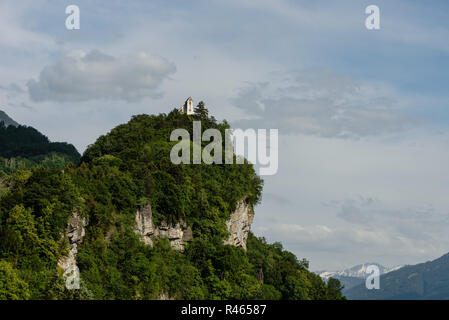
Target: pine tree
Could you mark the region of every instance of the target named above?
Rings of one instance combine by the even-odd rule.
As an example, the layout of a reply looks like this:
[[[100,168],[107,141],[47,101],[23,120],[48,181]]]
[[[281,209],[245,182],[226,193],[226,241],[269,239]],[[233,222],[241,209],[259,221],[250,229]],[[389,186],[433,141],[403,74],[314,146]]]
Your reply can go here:
[[[200,101],[197,106],[196,108],[195,106],[194,112],[196,117],[201,120],[205,120],[208,119],[208,111],[205,107],[205,105],[203,101]]]

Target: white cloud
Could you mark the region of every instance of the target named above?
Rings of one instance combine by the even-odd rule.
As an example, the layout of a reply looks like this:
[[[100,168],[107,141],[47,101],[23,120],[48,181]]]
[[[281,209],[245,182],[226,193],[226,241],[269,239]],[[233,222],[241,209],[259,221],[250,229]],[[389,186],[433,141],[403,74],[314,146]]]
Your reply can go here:
[[[265,236],[269,241],[280,241],[298,256],[310,259],[312,269],[338,269],[365,262],[374,261],[389,266],[407,263],[417,263],[436,258],[447,252],[449,247],[449,199],[446,193],[448,188],[449,134],[431,133],[426,127],[393,135],[381,135],[357,140],[329,138],[298,134],[279,137],[279,170],[277,175],[264,178],[264,191],[261,205],[257,207],[253,230],[257,235]],[[328,232],[316,226],[327,226]],[[280,205],[282,199],[289,199]]]
[[[430,245],[443,241],[448,243],[449,239],[446,235],[448,229],[447,226],[449,222],[449,209],[444,212],[437,212],[433,207],[428,206],[413,208],[393,208],[379,200],[374,198],[360,196],[353,199],[348,199],[342,202],[336,216],[350,223],[372,230],[384,231],[391,236],[395,236],[398,239],[406,239],[412,242],[420,243],[421,246],[425,244]]]
[[[37,80],[32,79],[27,82],[30,98],[35,101],[44,101],[49,100],[61,102],[72,101],[84,101],[98,99],[114,100],[137,101],[145,97],[159,97],[163,94],[158,91],[159,85],[177,70],[175,65],[162,57],[141,52],[135,55],[117,58],[103,53],[97,50],[86,52],[81,50],[71,52],[63,57],[55,64],[44,67]]]
[[[236,122],[238,126],[261,128],[279,128],[284,133],[298,133],[309,134],[327,137],[356,138],[390,132],[399,131],[416,123],[418,121],[402,113],[404,103],[392,89],[380,83],[358,83],[346,77],[341,77],[326,71],[314,70],[291,74],[279,74],[266,82],[250,83],[241,89],[237,97],[233,99],[233,105],[245,111],[254,118]]]

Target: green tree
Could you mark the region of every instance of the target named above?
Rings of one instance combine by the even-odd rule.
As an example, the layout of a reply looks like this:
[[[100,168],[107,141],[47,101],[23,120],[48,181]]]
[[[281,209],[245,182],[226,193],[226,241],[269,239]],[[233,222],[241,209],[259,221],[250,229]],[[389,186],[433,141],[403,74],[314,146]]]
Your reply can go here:
[[[0,259],[0,300],[21,300],[30,298],[30,293],[29,288],[27,283],[21,279],[20,279],[18,270],[14,269],[12,265],[8,262]]]
[[[252,164],[232,165],[174,165],[170,160],[170,150],[174,144],[169,138],[173,128],[183,128],[192,134],[192,118],[175,110],[167,114],[134,116],[128,123],[118,126],[89,146],[78,165],[70,164],[61,169],[65,158],[46,153],[42,158],[41,150],[26,143],[20,149],[1,135],[14,137],[19,134],[48,151],[55,152],[67,149],[65,145],[48,145],[48,140],[30,129],[21,128],[17,131],[0,127],[0,156],[3,147],[7,146],[2,163],[15,173],[0,178],[0,261],[4,261],[0,267],[0,297],[26,299],[158,299],[162,296],[178,299],[341,299],[341,286],[333,282],[328,285],[317,275],[308,271],[308,260],[300,260],[292,253],[285,250],[280,243],[268,244],[265,239],[249,234],[246,250],[222,243],[230,235],[225,224],[237,203],[243,199],[251,209],[260,201],[263,182],[256,174]],[[153,246],[145,245],[135,232],[136,212],[140,207],[151,204],[153,223],[158,227],[183,221],[192,229],[193,239],[185,244],[184,253],[173,250],[168,239],[153,239]],[[67,291],[57,267],[58,260],[67,253],[67,220],[75,210],[88,220],[83,240],[77,247],[78,252],[76,258],[81,276],[81,291]],[[201,101],[193,118],[202,119],[202,130],[214,128],[224,134],[230,127],[226,121],[219,123],[210,115]],[[43,168],[23,169],[39,160]]]
[[[342,294],[341,291],[342,291],[344,287],[340,282],[339,280],[331,277],[328,281],[327,286],[326,298],[329,300],[338,300],[345,299]]]
[[[5,229],[3,233],[2,245],[5,251],[10,252],[17,260],[22,255],[28,256],[32,254],[36,247],[38,247],[39,239],[38,237],[34,219],[30,209],[25,209],[23,205],[15,205],[12,209],[6,222]]]
[[[194,113],[196,117],[200,120],[207,120],[208,118],[208,109],[206,109],[205,104],[203,101],[200,101],[197,106],[197,107],[194,108]]]

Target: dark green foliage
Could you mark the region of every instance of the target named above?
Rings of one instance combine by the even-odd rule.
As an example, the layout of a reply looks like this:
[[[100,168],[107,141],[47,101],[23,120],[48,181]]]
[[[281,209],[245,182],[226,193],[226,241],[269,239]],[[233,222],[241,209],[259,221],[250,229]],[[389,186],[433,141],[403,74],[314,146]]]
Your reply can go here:
[[[138,193],[139,197],[148,197],[152,205],[156,221],[165,220],[169,222],[174,222],[180,219],[184,219],[198,231],[212,233],[220,232],[223,226],[220,222],[233,210],[238,200],[247,195],[249,204],[256,205],[260,199],[262,187],[262,181],[255,173],[251,164],[237,165],[174,165],[170,159],[170,150],[176,142],[169,142],[170,134],[174,129],[183,128],[190,132],[192,138],[192,118],[175,110],[167,115],[163,114],[157,116],[139,115],[133,117],[129,123],[117,127],[108,134],[99,138],[96,143],[88,147],[82,158],[83,163],[97,163],[106,157],[110,159],[116,159],[116,165],[121,171],[128,172],[133,178],[139,189]],[[225,131],[230,126],[225,122],[217,124],[215,120],[208,118],[201,122],[203,131],[212,128],[219,129],[224,138]],[[208,219],[213,220],[209,224]]]
[[[65,299],[156,299],[163,297],[178,299],[340,299],[339,286],[335,282],[328,286],[316,275],[308,271],[308,261],[298,259],[277,243],[270,245],[250,234],[247,251],[222,243],[228,235],[225,223],[239,200],[244,198],[252,207],[259,202],[262,190],[262,181],[256,174],[251,164],[235,165],[174,165],[169,158],[170,151],[175,142],[169,142],[170,132],[177,128],[184,128],[192,134],[192,120],[202,119],[202,130],[215,127],[223,133],[229,126],[226,122],[220,123],[208,115],[203,103],[194,117],[173,112],[156,116],[141,115],[133,117],[129,123],[119,126],[87,148],[78,167],[70,163],[63,171],[40,168],[29,170],[20,169],[10,176],[0,172],[0,298]],[[194,239],[186,244],[185,253],[173,251],[167,239],[155,240],[154,247],[144,245],[134,231],[136,209],[151,202],[155,224],[164,220],[172,224],[182,219],[192,227]],[[61,270],[57,271],[57,261],[67,253],[67,242],[63,236],[69,215],[75,210],[89,221],[83,241],[78,247],[77,260],[81,275],[81,290],[65,290]]]
[[[21,279],[17,270],[13,268],[11,264],[5,261],[0,260],[0,300],[17,300],[28,299],[30,296],[29,288],[27,283]]]
[[[342,285],[338,279],[335,279],[331,277],[328,281],[327,284],[327,298],[331,300],[337,300],[342,299],[342,293],[341,293],[344,287]]]
[[[247,253],[250,262],[257,271],[257,276],[259,280],[263,281],[264,287],[261,294],[258,298],[263,299],[270,299],[277,297],[284,299],[299,299],[303,300],[316,299],[328,299],[333,300],[338,299],[342,299],[341,293],[334,287],[335,283],[333,281],[330,286],[326,285],[319,276],[314,273],[308,271],[308,261],[304,259],[300,261],[291,252],[285,251],[280,243],[267,244],[264,238],[257,238],[250,232],[248,239],[248,249]]]
[[[31,298],[45,298],[48,287],[52,285],[55,274],[57,261],[65,251],[65,240],[61,237],[73,208],[80,205],[80,199],[78,193],[69,176],[64,174],[60,171],[38,168],[31,172],[20,170],[13,175],[14,184],[10,191],[1,197],[0,202],[0,259],[9,261],[21,277],[29,286]]]
[[[203,101],[200,101],[196,108],[194,110],[195,117],[200,120],[206,120],[209,118],[208,115],[208,111],[205,107],[205,105]]]
[[[365,278],[356,277],[346,276],[335,276],[336,279],[340,282],[343,287],[344,285],[344,289],[342,289],[342,292],[345,296],[345,293],[349,291],[352,288],[360,284],[365,283]]]
[[[59,142],[50,142],[48,138],[32,127],[22,126],[6,126],[0,121],[0,169],[8,173],[14,172],[20,168],[25,168],[29,169],[36,166],[41,166],[52,169],[63,169],[68,162],[78,163],[80,156],[78,152],[73,145]]]

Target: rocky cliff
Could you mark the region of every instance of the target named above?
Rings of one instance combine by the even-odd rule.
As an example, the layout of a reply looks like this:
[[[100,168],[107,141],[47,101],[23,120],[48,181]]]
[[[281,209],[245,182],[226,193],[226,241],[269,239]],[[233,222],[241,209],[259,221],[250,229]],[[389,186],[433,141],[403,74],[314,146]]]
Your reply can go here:
[[[156,227],[153,221],[151,205],[148,204],[137,211],[135,221],[136,221],[135,228],[136,233],[142,236],[142,240],[145,244],[153,246],[153,238],[168,238],[173,249],[180,251],[184,251],[184,242],[192,239],[192,229],[182,220],[175,225],[169,225],[163,220],[160,225]]]
[[[226,221],[226,225],[230,235],[228,239],[223,242],[226,244],[230,244],[235,246],[239,246],[246,250],[246,244],[251,225],[253,221],[254,217],[254,212],[251,206],[247,203],[245,198],[239,201],[237,205],[236,210],[230,215],[230,219]]]
[[[76,256],[78,252],[77,247],[82,241],[85,234],[85,226],[87,226],[88,222],[87,218],[82,218],[79,214],[79,212],[75,209],[69,219],[67,227],[67,237],[70,246],[68,255],[61,258],[58,262],[58,266],[64,270],[66,270],[71,266],[76,266]]]
[[[184,244],[193,238],[192,229],[182,220],[175,225],[170,225],[163,221],[156,227],[153,221],[151,205],[148,204],[137,211],[135,221],[135,232],[141,236],[144,243],[152,246],[154,238],[168,238],[173,249],[180,251],[184,251]],[[251,206],[246,201],[246,199],[241,199],[238,203],[235,211],[231,213],[229,220],[226,221],[227,228],[230,233],[229,238],[224,241],[224,244],[228,244],[241,247],[246,250],[246,243],[252,222],[254,217],[254,213]]]

